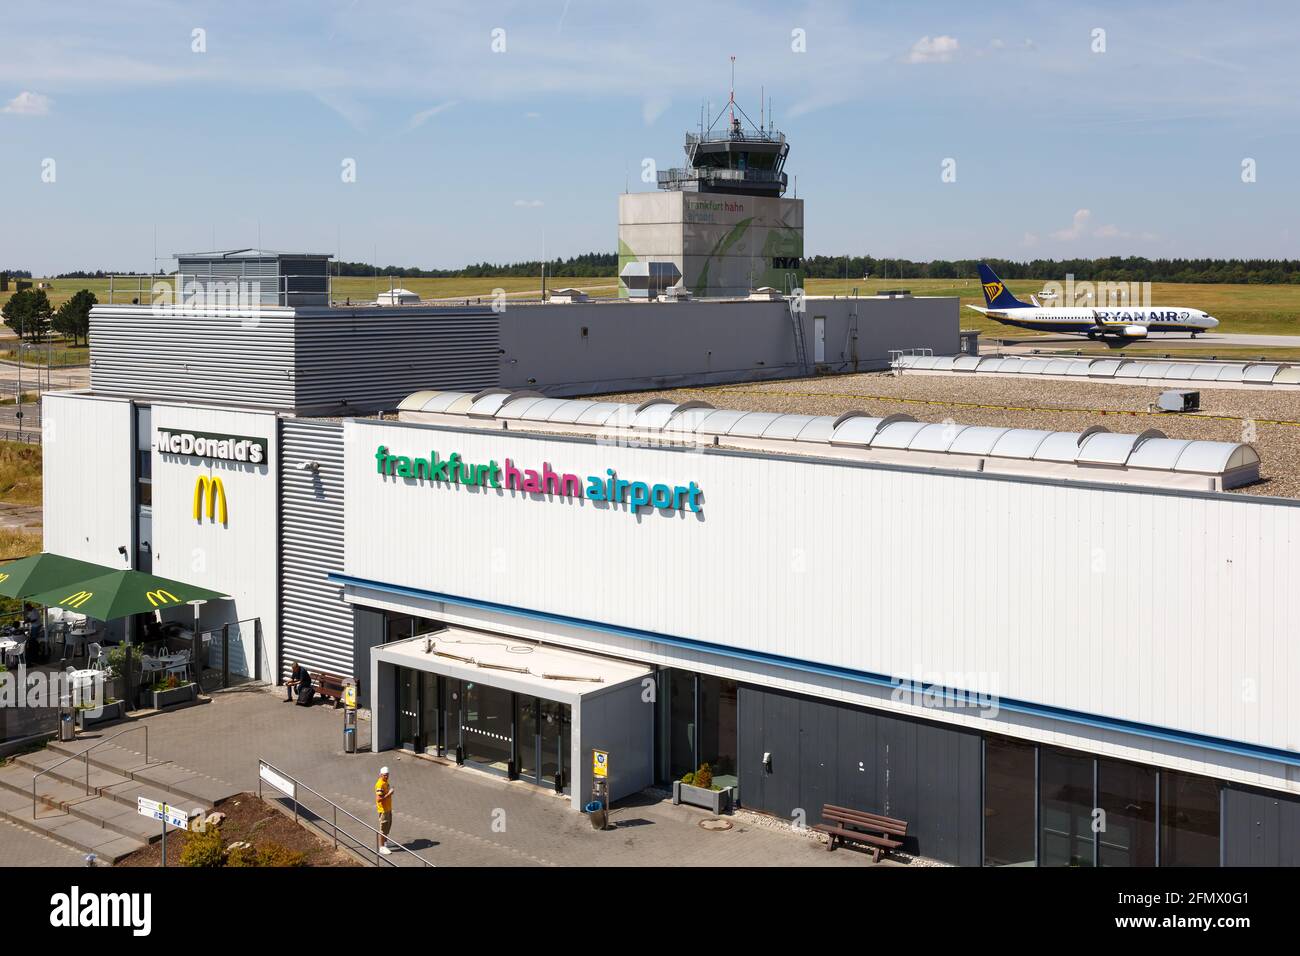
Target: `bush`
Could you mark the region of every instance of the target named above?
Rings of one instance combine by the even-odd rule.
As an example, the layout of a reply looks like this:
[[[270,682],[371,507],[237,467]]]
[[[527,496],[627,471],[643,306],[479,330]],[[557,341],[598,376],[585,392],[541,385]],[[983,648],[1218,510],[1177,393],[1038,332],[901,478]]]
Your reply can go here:
[[[266,843],[258,851],[258,865],[264,867],[300,867],[306,865],[306,854],[295,851],[276,843]]]
[[[709,763],[702,763],[694,775],[694,785],[704,789],[712,789],[713,783],[713,775]]]
[[[695,774],[692,772],[688,772],[683,775],[680,782],[687,785],[693,785],[695,782]]]
[[[224,863],[223,846],[220,828],[216,826],[210,826],[201,831],[191,831],[186,834],[186,841],[181,853],[180,862],[182,866],[212,868],[221,867]]]

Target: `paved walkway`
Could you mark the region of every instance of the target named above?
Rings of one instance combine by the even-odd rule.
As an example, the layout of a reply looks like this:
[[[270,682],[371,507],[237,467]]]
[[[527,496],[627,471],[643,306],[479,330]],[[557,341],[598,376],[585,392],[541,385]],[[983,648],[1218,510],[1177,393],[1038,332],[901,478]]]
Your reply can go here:
[[[689,865],[716,866],[801,865],[871,866],[869,855],[840,849],[831,854],[809,837],[753,823],[744,816],[735,816],[730,831],[707,832],[698,825],[709,816],[693,808],[673,806],[670,800],[641,797],[616,805],[610,819],[615,828],[599,833],[565,799],[522,782],[511,782],[474,770],[441,764],[397,752],[347,754],[342,753],[342,713],[324,705],[305,710],[283,703],[283,696],[258,687],[216,694],[210,704],[148,718],[151,757],[167,759],[245,790],[257,791],[259,756],[276,765],[368,822],[374,822],[373,787],[379,766],[390,765],[396,815],[392,836],[439,865],[472,866],[531,865]],[[0,861],[7,857],[13,826],[0,828]],[[359,740],[369,740],[369,723],[360,721]]]
[[[50,838],[5,820],[0,820],[0,866],[64,866],[84,866],[83,854]]]

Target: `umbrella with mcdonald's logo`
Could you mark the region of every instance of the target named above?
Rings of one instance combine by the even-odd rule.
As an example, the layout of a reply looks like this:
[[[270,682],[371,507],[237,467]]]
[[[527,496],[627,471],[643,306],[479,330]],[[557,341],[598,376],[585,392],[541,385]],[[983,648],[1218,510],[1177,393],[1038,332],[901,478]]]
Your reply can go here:
[[[45,552],[0,565],[0,595],[13,598],[24,598],[29,595],[59,588],[64,582],[72,582],[111,573],[113,568],[52,553]]]
[[[226,596],[221,593],[175,580],[133,570],[122,569],[60,586],[52,590],[26,596],[29,602],[68,609],[102,621],[112,620],[136,614],[185,606],[189,601],[218,599]]]

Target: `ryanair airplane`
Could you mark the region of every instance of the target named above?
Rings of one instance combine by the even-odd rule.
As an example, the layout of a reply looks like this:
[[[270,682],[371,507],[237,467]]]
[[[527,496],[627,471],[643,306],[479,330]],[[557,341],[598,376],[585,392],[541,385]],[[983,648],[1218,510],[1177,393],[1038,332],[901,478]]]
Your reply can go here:
[[[1086,335],[1090,340],[1114,335],[1122,339],[1143,339],[1152,331],[1188,331],[1192,338],[1219,325],[1219,320],[1200,310],[1175,307],[1140,307],[1124,306],[1104,308],[1073,306],[1040,306],[1035,300],[1032,304],[1019,301],[986,264],[980,263],[978,267],[987,307],[967,306],[1000,323],[1028,330]]]

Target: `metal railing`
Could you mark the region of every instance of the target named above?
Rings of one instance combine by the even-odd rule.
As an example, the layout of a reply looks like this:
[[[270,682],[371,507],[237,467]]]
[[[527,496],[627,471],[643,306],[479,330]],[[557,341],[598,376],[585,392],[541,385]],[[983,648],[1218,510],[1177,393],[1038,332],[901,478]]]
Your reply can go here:
[[[236,309],[253,309],[265,307],[292,307],[296,305],[327,305],[332,299],[333,273],[302,275],[268,275],[189,273],[176,272],[156,275],[108,275],[108,304],[172,307],[210,307]]]
[[[294,785],[295,792],[290,798],[294,807],[294,820],[298,821],[299,800],[296,793],[300,787],[326,803],[332,810],[331,824],[334,848],[338,850],[340,834],[355,847],[355,851],[373,854],[377,865],[381,862],[396,868],[397,863],[379,851],[385,838],[380,830],[372,826],[290,774],[259,757],[258,798],[263,796],[263,782],[259,768],[264,766]],[[346,830],[340,830],[338,823],[339,812],[375,834],[375,845],[372,849]],[[427,867],[437,867],[434,863],[395,840],[386,840]],[[323,829],[323,819],[312,810],[313,815],[322,821],[321,829]]]
[[[685,141],[688,147],[693,145],[719,143],[735,141],[740,142],[769,143],[782,144],[786,142],[785,134],[775,130],[744,130],[723,129],[716,131],[709,131],[702,134],[686,132]]]
[[[32,782],[32,810],[34,819],[37,812],[37,782],[40,777],[50,773],[54,770],[71,760],[78,759],[85,759],[85,794],[90,796],[89,773],[90,765],[88,756],[90,752],[100,746],[126,734],[139,730],[145,730],[145,764],[149,764],[148,749],[148,724],[141,724],[135,727],[129,728],[99,741],[77,754],[72,754],[33,775]]]

